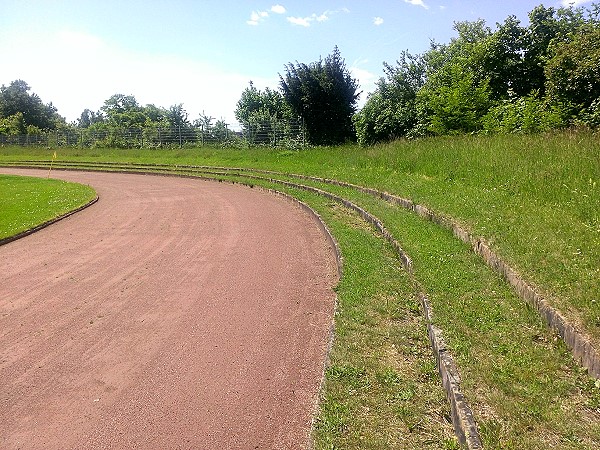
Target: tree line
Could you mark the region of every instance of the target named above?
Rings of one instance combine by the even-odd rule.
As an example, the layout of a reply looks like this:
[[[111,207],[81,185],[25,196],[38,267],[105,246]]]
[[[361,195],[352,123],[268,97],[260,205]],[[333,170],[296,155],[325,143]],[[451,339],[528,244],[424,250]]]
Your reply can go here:
[[[456,37],[446,44],[432,43],[425,53],[414,55],[404,51],[394,65],[384,63],[384,73],[362,110],[353,117],[359,143],[366,144],[406,137],[481,132],[536,132],[572,126],[600,127],[600,5],[592,4],[591,8],[547,8],[541,5],[529,12],[529,26],[523,26],[515,16],[510,16],[493,31],[482,20],[455,23]]]
[[[163,130],[159,142],[171,142],[180,141],[182,136],[187,140],[197,140],[197,130],[201,130],[205,139],[211,141],[223,141],[228,134],[228,125],[222,120],[217,120],[202,113],[196,120],[190,120],[188,114],[181,103],[167,108],[160,107],[153,104],[140,105],[133,95],[114,94],[106,100],[100,110],[96,111],[85,109],[75,123],[68,124],[52,104],[44,104],[38,95],[30,92],[30,87],[24,80],[15,80],[8,85],[0,87],[0,135],[16,136],[23,135],[35,135],[50,131],[58,131],[67,136],[85,130],[87,135],[104,136],[103,143],[109,146],[130,146],[131,139],[124,139],[121,131],[126,130],[130,133],[137,131],[139,135],[146,130],[147,144],[157,140],[150,131]]]
[[[523,26],[515,16],[510,16],[493,31],[483,20],[456,22],[454,28],[458,35],[445,45],[432,41],[428,50],[421,54],[402,52],[395,64],[384,63],[384,72],[361,110],[357,112],[358,84],[350,75],[337,48],[324,60],[309,64],[287,64],[284,76],[280,75],[280,90],[259,91],[251,84],[244,92],[237,106],[236,116],[241,123],[263,122],[295,114],[303,118],[310,142],[314,144],[334,144],[356,140],[363,145],[403,138],[469,133],[490,133],[537,132],[573,126],[600,127],[600,5],[593,3],[589,9],[571,7],[561,8],[538,6],[529,13],[529,26]]]
[[[558,8],[538,6],[529,13],[529,24],[524,27],[515,16],[510,16],[492,30],[483,20],[455,23],[456,36],[445,45],[432,41],[428,50],[420,54],[401,53],[395,64],[384,63],[383,73],[362,109],[358,112],[359,84],[351,75],[337,46],[329,56],[308,64],[296,62],[286,64],[277,89],[258,90],[252,83],[243,91],[235,109],[235,115],[244,133],[255,143],[274,143],[273,136],[294,134],[301,126],[304,139],[315,145],[332,145],[353,141],[366,145],[400,138],[467,133],[534,132],[573,126],[600,127],[600,4],[593,3],[590,8]],[[200,129],[215,134],[227,132],[227,125],[203,114],[192,122],[181,104],[165,108],[150,105],[141,106],[133,96],[116,94],[107,99],[99,111],[84,110],[75,124],[66,124],[53,105],[43,103],[24,81],[17,80],[0,88],[0,134],[31,134],[44,130],[73,128],[107,132],[118,128],[137,129],[159,128],[189,131]]]

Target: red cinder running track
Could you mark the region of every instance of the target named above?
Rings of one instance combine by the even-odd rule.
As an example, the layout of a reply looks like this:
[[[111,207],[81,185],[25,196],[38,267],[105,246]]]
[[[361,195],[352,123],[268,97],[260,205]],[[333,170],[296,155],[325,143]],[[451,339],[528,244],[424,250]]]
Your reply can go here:
[[[337,275],[333,250],[313,217],[289,200],[258,189],[182,178],[122,174],[52,171],[52,177],[91,185],[101,197],[98,203],[39,232],[0,247],[0,449],[162,448],[231,449],[304,448],[308,445],[311,420],[317,398],[333,316]],[[0,168],[0,172],[45,177],[46,171]]]

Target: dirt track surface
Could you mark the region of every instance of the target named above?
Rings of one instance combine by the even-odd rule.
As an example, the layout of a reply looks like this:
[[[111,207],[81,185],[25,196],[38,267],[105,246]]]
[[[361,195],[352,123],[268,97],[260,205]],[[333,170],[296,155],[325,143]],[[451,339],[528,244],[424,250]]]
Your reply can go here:
[[[335,257],[316,221],[292,202],[257,189],[189,179],[134,175],[53,171],[53,177],[90,184],[100,195],[99,203],[35,234],[0,247],[0,449],[131,448],[261,449],[303,448],[308,445],[311,420],[317,398],[334,307]],[[0,172],[45,176],[47,172],[0,168]]]

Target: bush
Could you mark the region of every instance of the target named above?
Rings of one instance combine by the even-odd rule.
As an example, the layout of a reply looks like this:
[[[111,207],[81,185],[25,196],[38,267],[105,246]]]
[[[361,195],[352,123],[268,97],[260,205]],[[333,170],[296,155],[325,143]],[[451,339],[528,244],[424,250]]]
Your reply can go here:
[[[483,117],[483,128],[485,132],[500,133],[529,133],[542,132],[566,126],[566,118],[568,115],[568,107],[561,104],[551,104],[546,100],[538,98],[536,94],[503,101],[490,109],[488,113]]]
[[[491,104],[489,85],[487,80],[479,82],[472,71],[463,68],[457,64],[450,64],[442,70],[436,73],[418,93],[417,97],[422,112],[420,121],[427,125],[428,131],[436,135],[469,133],[481,130],[483,117],[488,111]]]
[[[592,102],[590,106],[582,111],[576,123],[592,128],[600,128],[600,98],[597,98]]]

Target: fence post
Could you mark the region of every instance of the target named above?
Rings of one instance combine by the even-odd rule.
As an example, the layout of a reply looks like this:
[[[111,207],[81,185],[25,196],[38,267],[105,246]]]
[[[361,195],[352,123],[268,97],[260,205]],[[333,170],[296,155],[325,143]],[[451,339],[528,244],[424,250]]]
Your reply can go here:
[[[302,146],[305,147],[306,145],[306,130],[304,122],[304,118],[302,116],[301,120],[302,134]]]

